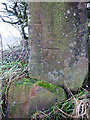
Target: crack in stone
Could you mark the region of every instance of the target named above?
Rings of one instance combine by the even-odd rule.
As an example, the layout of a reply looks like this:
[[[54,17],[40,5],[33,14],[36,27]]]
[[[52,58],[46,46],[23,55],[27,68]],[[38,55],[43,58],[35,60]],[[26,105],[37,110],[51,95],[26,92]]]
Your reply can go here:
[[[60,48],[52,48],[54,47],[50,48],[49,47],[47,48],[42,48],[45,50],[59,50],[60,52]]]

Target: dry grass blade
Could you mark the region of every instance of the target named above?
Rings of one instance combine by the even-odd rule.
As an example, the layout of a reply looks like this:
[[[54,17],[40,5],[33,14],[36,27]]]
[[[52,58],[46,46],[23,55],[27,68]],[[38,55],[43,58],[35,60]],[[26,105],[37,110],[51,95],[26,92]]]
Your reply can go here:
[[[68,91],[75,100],[75,98],[74,96],[68,87],[66,83],[66,81],[64,81],[64,83]]]

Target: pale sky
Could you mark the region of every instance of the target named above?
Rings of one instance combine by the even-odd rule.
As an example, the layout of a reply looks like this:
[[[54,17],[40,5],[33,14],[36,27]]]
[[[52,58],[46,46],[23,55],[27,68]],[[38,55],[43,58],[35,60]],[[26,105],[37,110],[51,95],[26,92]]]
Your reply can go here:
[[[0,18],[0,34],[2,35],[2,39],[4,48],[5,49],[9,48],[7,46],[8,43],[11,47],[16,41],[18,42],[19,41],[21,36],[20,35],[19,31],[13,26],[7,23],[2,22]],[[4,9],[1,8],[3,8],[1,4],[3,1],[3,3],[7,1],[8,0],[0,0],[0,11]],[[1,12],[0,14],[1,16]]]

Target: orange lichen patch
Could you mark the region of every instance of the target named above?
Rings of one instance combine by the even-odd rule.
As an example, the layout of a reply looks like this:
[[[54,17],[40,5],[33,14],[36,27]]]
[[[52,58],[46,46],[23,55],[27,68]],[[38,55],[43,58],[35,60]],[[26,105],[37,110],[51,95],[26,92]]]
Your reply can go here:
[[[36,97],[38,88],[39,88],[38,84],[35,84],[32,88],[30,96],[32,99],[32,97]]]
[[[28,115],[28,111],[29,107],[30,99],[36,97],[37,93],[37,91],[39,87],[36,83],[32,88],[32,89],[27,97],[26,101],[23,103],[22,108],[24,112],[24,114],[25,112],[27,116]]]

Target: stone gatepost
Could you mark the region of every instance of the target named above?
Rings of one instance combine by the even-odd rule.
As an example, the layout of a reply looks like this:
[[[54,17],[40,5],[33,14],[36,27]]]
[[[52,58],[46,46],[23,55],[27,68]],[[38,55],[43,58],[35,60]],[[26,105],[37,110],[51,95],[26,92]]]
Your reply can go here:
[[[30,24],[31,28],[30,33],[30,39],[29,39],[31,51],[30,56],[30,65],[29,63],[30,71],[30,76],[34,78],[46,81],[48,81],[54,84],[62,86],[64,85],[65,80],[68,86],[71,90],[76,90],[81,87],[83,83],[88,72],[88,47],[87,49],[88,43],[88,25],[86,13],[86,3],[74,3],[57,2],[51,3],[53,2],[50,3],[30,3],[29,8],[30,8],[29,13],[30,11]]]

